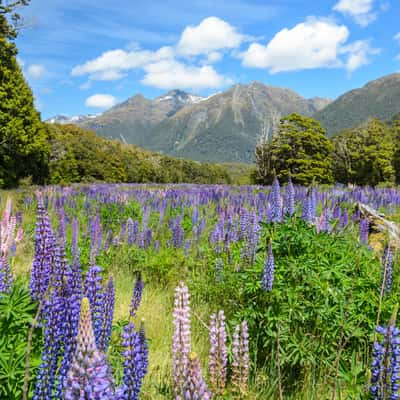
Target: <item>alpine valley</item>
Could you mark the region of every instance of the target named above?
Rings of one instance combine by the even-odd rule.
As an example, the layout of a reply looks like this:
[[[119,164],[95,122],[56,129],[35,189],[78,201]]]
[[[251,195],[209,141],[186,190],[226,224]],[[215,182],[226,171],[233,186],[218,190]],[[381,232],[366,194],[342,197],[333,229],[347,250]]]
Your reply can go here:
[[[311,116],[320,121],[330,137],[341,130],[358,126],[373,118],[388,120],[394,115],[400,112],[400,74],[392,74],[368,83],[363,87],[346,93],[334,101],[317,97],[306,99],[290,89],[268,86],[256,81],[246,84],[237,84],[225,91],[206,97],[195,96],[180,90],[173,90],[152,100],[138,94],[99,115],[79,116],[72,117],[58,116],[46,121],[52,123],[72,123],[91,130],[102,136],[118,140],[170,155],[206,162],[253,162],[255,145],[262,135],[271,137],[281,117],[293,113]]]

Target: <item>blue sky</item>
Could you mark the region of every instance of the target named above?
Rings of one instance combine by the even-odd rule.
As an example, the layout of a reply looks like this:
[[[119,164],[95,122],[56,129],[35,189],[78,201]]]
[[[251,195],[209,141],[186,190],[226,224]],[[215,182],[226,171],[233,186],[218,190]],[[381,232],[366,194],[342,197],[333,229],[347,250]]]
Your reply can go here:
[[[74,115],[100,112],[138,92],[151,99],[173,88],[180,88],[199,95],[206,95],[226,89],[234,83],[246,83],[256,80],[274,86],[289,87],[305,97],[317,96],[335,98],[343,93],[384,75],[400,71],[400,2],[396,0],[328,0],[321,1],[297,0],[112,0],[31,0],[31,4],[22,11],[26,27],[18,36],[19,61],[36,98],[36,103],[44,118],[59,114]]]

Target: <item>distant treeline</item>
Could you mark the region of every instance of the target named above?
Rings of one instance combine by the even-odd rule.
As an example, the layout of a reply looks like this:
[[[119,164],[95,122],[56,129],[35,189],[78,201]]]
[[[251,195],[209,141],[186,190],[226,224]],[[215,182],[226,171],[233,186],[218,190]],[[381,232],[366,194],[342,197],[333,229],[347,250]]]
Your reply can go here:
[[[48,174],[47,183],[56,184],[67,184],[75,182],[92,182],[96,181],[111,182],[157,182],[162,183],[175,182],[205,183],[209,184],[220,183],[231,183],[230,176],[224,168],[218,165],[198,162],[176,158],[144,150],[134,145],[130,145],[98,136],[94,132],[85,130],[73,125],[46,124],[50,148],[49,153]]]
[[[386,122],[374,119],[361,126],[340,132],[331,139],[326,136],[326,132],[319,122],[312,118],[296,114],[292,114],[281,119],[278,131],[271,141],[263,141],[256,146],[256,161],[257,167],[252,176],[253,183],[266,184],[270,183],[275,175],[284,182],[290,175],[293,182],[309,186],[313,182],[330,184],[335,182],[360,185],[400,184],[400,115],[395,115],[390,121]]]

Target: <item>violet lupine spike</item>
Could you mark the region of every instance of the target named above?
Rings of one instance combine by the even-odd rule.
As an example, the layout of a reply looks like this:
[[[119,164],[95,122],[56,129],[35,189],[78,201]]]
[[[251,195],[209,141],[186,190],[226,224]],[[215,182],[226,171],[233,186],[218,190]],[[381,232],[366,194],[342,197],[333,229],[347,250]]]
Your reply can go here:
[[[0,299],[2,293],[8,293],[10,292],[13,280],[13,276],[9,265],[7,257],[3,256],[5,257],[0,256]]]
[[[133,317],[135,316],[138,309],[140,305],[142,297],[144,286],[144,282],[143,282],[141,273],[139,273],[137,279],[135,283],[131,302],[130,309],[130,316]]]
[[[281,202],[280,185],[278,180],[275,176],[273,182],[271,190],[271,198],[272,196],[271,203],[272,214],[271,217],[271,222],[281,222],[282,217],[281,214]]]
[[[294,188],[291,177],[289,174],[288,182],[286,186],[285,193],[285,206],[286,212],[291,218],[294,214],[295,210],[295,195]]]
[[[224,311],[220,310],[217,314],[212,314],[210,318],[209,338],[210,340],[209,367],[209,372],[211,385],[215,393],[222,394],[226,386],[227,374],[227,337],[225,325],[225,318]]]
[[[249,370],[249,337],[248,333],[247,322],[243,321],[241,324],[236,326],[233,336],[233,347],[232,352],[233,352],[232,375],[232,382],[235,392],[244,395],[247,391],[248,378]]]
[[[172,355],[174,391],[175,400],[184,399],[185,393],[185,385],[187,381],[189,372],[189,356],[191,352],[191,341],[190,318],[190,297],[188,288],[182,281],[175,290],[175,294],[173,318],[174,330],[173,338]]]
[[[267,256],[265,259],[263,272],[262,279],[262,289],[265,291],[270,292],[273,288],[275,264],[274,259],[272,248],[272,242],[270,241],[268,245],[268,249]]]
[[[42,312],[42,316],[44,327],[44,341],[42,353],[42,360],[37,375],[34,391],[33,400],[49,400],[53,398],[53,394],[56,389],[56,375],[58,363],[61,356],[61,349],[64,336],[64,326],[63,324],[65,316],[65,298],[55,289],[51,291],[48,297],[43,300]]]
[[[368,244],[369,230],[369,222],[368,218],[362,218],[360,221],[359,228],[359,232],[361,243],[365,245]]]
[[[185,383],[184,393],[183,397],[179,397],[179,399],[186,400],[211,400],[211,392],[207,388],[206,384],[203,378],[200,363],[199,357],[195,353],[191,353],[189,357],[188,376],[187,380]]]
[[[112,275],[108,280],[104,296],[103,324],[102,324],[98,342],[98,349],[106,354],[109,344],[111,338],[113,317],[114,315],[115,295],[114,282]]]
[[[117,391],[118,396],[118,400],[138,400],[142,383],[147,372],[148,364],[148,356],[147,345],[143,326],[138,333],[136,330],[134,324],[131,322],[125,326],[122,336],[123,340],[122,345],[124,349],[122,354],[123,358],[124,371],[123,378],[123,383]]]
[[[400,331],[390,322],[388,327],[379,326],[376,330],[378,333],[382,335],[382,340],[374,342],[373,359],[371,366],[371,384],[370,391],[374,400],[396,400],[400,398],[400,373]]]
[[[83,298],[81,308],[78,334],[76,351],[65,381],[65,389],[64,400],[85,400],[114,399],[114,393],[113,380],[110,368],[103,354],[97,349],[92,325],[90,305],[88,298]]]
[[[392,285],[393,265],[393,253],[390,246],[386,244],[384,251],[382,259],[382,283],[384,287],[384,290],[386,294],[390,294],[391,289]]]
[[[92,314],[91,318],[93,322],[93,328],[97,345],[100,338],[102,325],[103,323],[104,294],[103,289],[101,272],[102,268],[96,265],[92,265],[89,269],[85,279],[84,288],[84,294],[89,300]]]
[[[49,216],[46,209],[44,207],[42,195],[38,194],[37,201],[38,206],[37,213],[37,220],[35,230],[35,250],[32,268],[30,284],[30,290],[32,299],[35,300],[42,301],[49,286],[53,260],[54,256],[55,240],[51,225]]]

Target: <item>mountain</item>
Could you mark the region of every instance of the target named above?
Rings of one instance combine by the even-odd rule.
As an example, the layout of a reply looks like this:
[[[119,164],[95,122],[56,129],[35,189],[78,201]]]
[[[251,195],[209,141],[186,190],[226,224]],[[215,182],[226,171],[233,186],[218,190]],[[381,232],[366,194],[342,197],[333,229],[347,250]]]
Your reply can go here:
[[[400,112],[400,73],[391,74],[370,82],[361,88],[349,91],[327,106],[313,115],[314,118],[320,121],[327,130],[330,136],[344,129],[356,127],[363,124],[371,119],[376,118],[386,121],[390,120],[394,115]]]
[[[45,121],[46,122],[52,124],[59,124],[63,125],[68,124],[77,124],[82,123],[87,120],[90,120],[98,117],[100,115],[91,114],[87,114],[89,115],[81,115],[69,117],[64,115],[57,115]]]
[[[146,98],[138,94],[119,104],[95,118],[85,118],[77,122],[80,127],[93,130],[103,136],[120,140],[126,143],[132,143],[148,149],[199,161],[216,162],[252,162],[255,145],[262,134],[271,135],[282,116],[295,112],[310,116],[330,103],[329,99],[316,98],[306,99],[289,89],[267,86],[257,81],[246,85],[237,84],[226,91],[206,97],[195,96],[180,90],[173,90],[152,100]]]

